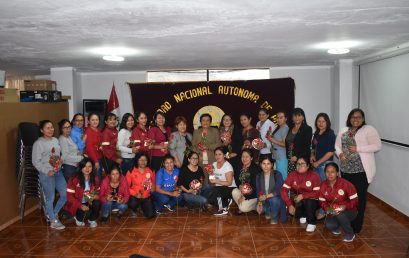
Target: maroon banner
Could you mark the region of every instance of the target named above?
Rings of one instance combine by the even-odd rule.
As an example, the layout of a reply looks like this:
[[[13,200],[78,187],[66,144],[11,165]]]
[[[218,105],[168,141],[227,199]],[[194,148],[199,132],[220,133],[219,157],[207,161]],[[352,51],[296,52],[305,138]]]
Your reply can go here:
[[[213,119],[212,126],[218,126],[224,113],[232,114],[235,126],[240,126],[239,119],[241,113],[245,112],[250,114],[253,118],[253,126],[257,121],[257,115],[260,108],[265,108],[269,110],[271,115],[271,119],[275,122],[275,114],[279,111],[284,111],[290,115],[294,108],[294,80],[290,78],[281,78],[279,79],[241,81],[221,81],[199,82],[157,83],[129,83],[132,97],[134,111],[144,111],[151,120],[155,111],[163,111],[166,115],[167,125],[173,126],[173,122],[176,116],[184,116],[188,121],[188,130],[191,131],[199,125],[199,118],[202,113],[210,113]]]

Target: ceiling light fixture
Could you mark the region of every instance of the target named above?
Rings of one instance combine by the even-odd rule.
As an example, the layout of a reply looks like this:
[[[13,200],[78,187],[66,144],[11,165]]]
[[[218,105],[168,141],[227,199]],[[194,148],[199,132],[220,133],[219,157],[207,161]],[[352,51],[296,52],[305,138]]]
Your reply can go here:
[[[102,57],[104,60],[109,61],[120,62],[124,61],[125,58],[121,56],[113,55],[106,55]]]
[[[327,53],[332,54],[338,55],[342,54],[346,54],[350,52],[350,50],[346,48],[331,48],[333,49],[328,49]]]

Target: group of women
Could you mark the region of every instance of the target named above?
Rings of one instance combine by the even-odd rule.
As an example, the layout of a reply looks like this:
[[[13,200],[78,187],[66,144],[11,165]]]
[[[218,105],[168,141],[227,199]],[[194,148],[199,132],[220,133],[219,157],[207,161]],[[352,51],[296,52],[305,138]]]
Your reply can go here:
[[[205,212],[211,207],[215,208],[215,216],[227,215],[233,200],[238,207],[237,215],[253,211],[263,214],[271,224],[287,221],[287,212],[303,224],[307,223],[306,232],[315,232],[317,219],[325,217],[325,224],[335,235],[345,231],[344,241],[352,241],[362,227],[364,215],[367,189],[375,173],[374,153],[381,148],[379,136],[373,127],[365,124],[364,112],[359,109],[351,110],[347,120],[347,125],[336,137],[327,114],[319,113],[315,120],[315,133],[307,123],[304,111],[295,107],[289,127],[285,111],[275,114],[277,120],[274,124],[267,109],[261,109],[258,114],[258,122],[254,128],[250,114],[241,114],[240,119],[240,128],[234,124],[232,115],[224,114],[218,128],[213,127],[211,114],[201,114],[200,127],[191,134],[187,131],[187,120],[182,115],[175,118],[173,132],[166,124],[165,114],[160,112],[154,113],[152,126],[148,124],[148,117],[143,111],[134,115],[127,113],[123,117],[117,130],[117,116],[109,112],[104,118],[105,126],[103,130],[98,128],[100,117],[96,114],[89,114],[86,128],[83,114],[76,114],[71,121],[64,119],[59,122],[60,136],[58,140],[54,136],[54,128],[51,121],[45,120],[40,122],[41,137],[33,145],[33,164],[37,168],[45,199],[45,208],[52,229],[64,229],[58,217],[60,210],[64,209],[74,218],[77,226],[84,226],[87,220],[91,228],[97,226],[97,219],[101,213],[100,222],[105,223],[112,214],[121,217],[129,207],[134,217],[140,208],[146,217],[151,218],[164,212],[164,207],[169,213],[182,205],[190,209],[198,208]],[[333,160],[335,153],[340,159],[340,168]],[[54,206],[55,189],[59,194],[59,199]]]

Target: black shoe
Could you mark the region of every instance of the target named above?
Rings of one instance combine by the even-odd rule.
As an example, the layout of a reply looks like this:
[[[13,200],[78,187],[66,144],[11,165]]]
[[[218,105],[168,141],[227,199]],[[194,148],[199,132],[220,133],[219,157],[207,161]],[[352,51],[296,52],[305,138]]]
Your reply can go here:
[[[102,225],[103,224],[106,224],[108,220],[109,217],[101,217],[100,221]]]

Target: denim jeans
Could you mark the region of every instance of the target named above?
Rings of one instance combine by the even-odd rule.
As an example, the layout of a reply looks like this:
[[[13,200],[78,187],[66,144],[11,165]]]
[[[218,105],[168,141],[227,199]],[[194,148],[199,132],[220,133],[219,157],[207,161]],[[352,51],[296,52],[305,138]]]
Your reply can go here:
[[[134,166],[134,158],[124,158],[122,159],[121,168],[122,174],[125,176],[126,175],[128,171],[132,171],[132,170]]]
[[[287,178],[288,172],[287,173],[288,167],[288,161],[285,157],[279,160],[276,160],[276,170],[280,172],[284,181]]]
[[[49,176],[41,172],[39,174],[40,183],[44,194],[45,202],[45,207],[47,215],[50,221],[56,220],[56,216],[63,207],[66,202],[67,198],[67,184],[63,174],[60,169],[54,176]],[[57,190],[59,194],[59,199],[54,208],[55,190]]]
[[[63,164],[62,166],[62,170],[64,177],[67,183],[69,179],[71,177],[77,176],[78,168],[74,166],[66,164]]]
[[[153,192],[152,195],[153,196],[155,209],[160,212],[162,212],[163,208],[163,205],[168,205],[173,206],[177,204],[180,204],[183,199],[183,195],[179,195],[179,197],[170,196],[165,194],[162,194],[157,192]]]
[[[121,214],[122,214],[127,210],[128,206],[126,203],[108,202],[102,204],[102,217],[106,217],[105,218],[109,216],[111,209],[118,209]]]
[[[328,216],[326,220],[326,224],[325,225],[328,229],[333,231],[338,229],[341,227],[344,231],[345,233],[350,234],[354,234],[354,231],[351,225],[351,222],[355,219],[357,215],[357,211],[346,210],[335,216]]]
[[[263,204],[263,208],[266,216],[270,216],[272,218],[276,220],[278,220],[278,216],[280,209],[281,203],[281,199],[279,196],[275,196],[271,198],[265,200]]]
[[[188,207],[188,208],[203,207],[207,204],[207,199],[199,194],[195,195],[196,194],[187,193],[183,193],[182,196]]]

